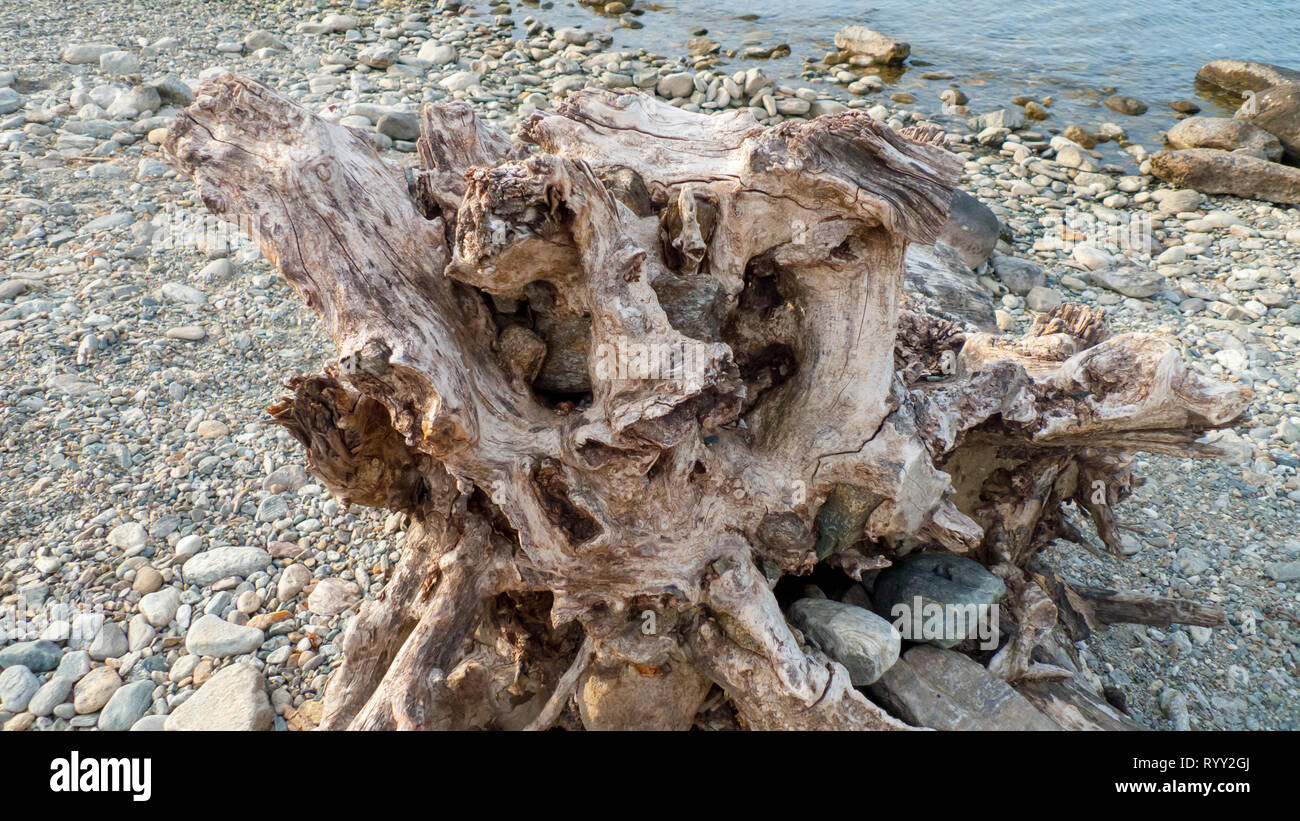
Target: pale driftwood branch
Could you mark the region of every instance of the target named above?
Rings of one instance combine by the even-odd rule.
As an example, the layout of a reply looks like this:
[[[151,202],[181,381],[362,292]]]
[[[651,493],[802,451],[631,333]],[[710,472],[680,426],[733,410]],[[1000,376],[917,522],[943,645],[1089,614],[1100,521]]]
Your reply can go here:
[[[895,131],[857,111],[761,129],[748,114],[696,115],[633,93],[586,91],[528,121],[516,143],[478,120],[466,104],[426,106],[412,183],[355,131],[328,122],[249,79],[228,75],[208,81],[170,130],[162,149],[215,213],[244,225],[333,336],[340,354],[322,375],[297,378],[271,414],[304,444],[311,468],[341,500],[406,512],[413,520],[402,561],[380,600],[365,603],[343,641],[345,660],[328,687],[323,727],[689,727],[715,684],[742,725],[766,728],[904,728],[851,684],[844,667],[803,642],[786,622],[774,583],[822,563],[857,578],[912,548],[963,552],[1004,577],[1015,632],[989,665],[998,676],[1018,682],[1061,672],[1031,657],[1064,617],[1047,587],[1023,570],[1056,535],[1072,535],[1063,507],[1083,505],[1108,544],[1116,545],[1114,509],[1133,487],[1132,451],[1212,455],[1196,438],[1240,414],[1247,393],[1194,373],[1166,343],[1139,335],[1107,336],[1103,313],[1067,304],[1041,316],[1023,338],[994,337],[939,308],[964,300],[959,269],[945,266],[942,247],[914,256],[908,290],[908,247],[935,244],[962,166],[933,128]],[[628,351],[677,353],[637,372],[626,370]]]

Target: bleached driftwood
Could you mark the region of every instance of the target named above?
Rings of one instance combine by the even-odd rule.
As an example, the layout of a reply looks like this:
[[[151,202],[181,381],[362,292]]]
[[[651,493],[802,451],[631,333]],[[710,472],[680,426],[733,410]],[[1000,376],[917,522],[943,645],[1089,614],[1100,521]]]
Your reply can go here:
[[[845,669],[797,640],[772,589],[781,576],[807,573],[822,559],[855,574],[918,546],[969,554],[1005,578],[1016,633],[989,666],[1009,681],[1034,676],[1029,653],[1058,620],[1051,598],[1022,568],[1066,527],[1061,506],[1073,499],[1092,515],[1105,542],[1114,546],[1113,507],[1131,488],[1130,452],[1210,455],[1196,438],[1241,413],[1244,391],[1194,374],[1165,342],[1138,335],[1108,336],[1102,313],[1067,304],[1041,316],[1023,338],[985,335],[903,287],[908,243],[932,245],[945,221],[961,164],[928,126],[896,132],[858,111],[761,128],[747,113],[691,114],[637,94],[587,90],[525,124],[516,143],[478,121],[464,103],[426,106],[414,179],[379,157],[364,133],[328,122],[251,80],[229,75],[208,81],[170,130],[162,149],[217,215],[241,221],[337,342],[340,357],[321,374],[295,378],[271,414],[304,444],[310,467],[341,500],[409,513],[405,555],[381,598],[365,602],[343,641],[345,660],[328,687],[323,728],[595,726],[690,727],[702,703],[730,705],[741,727],[897,728],[905,726],[850,685]]]

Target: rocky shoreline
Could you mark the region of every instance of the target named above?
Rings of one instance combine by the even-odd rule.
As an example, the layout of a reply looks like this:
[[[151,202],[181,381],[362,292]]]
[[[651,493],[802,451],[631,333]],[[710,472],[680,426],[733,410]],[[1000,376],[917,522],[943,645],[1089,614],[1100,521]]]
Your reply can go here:
[[[312,316],[241,236],[209,221],[191,185],[158,161],[162,133],[202,80],[231,70],[248,74],[319,112],[365,131],[392,162],[412,165],[421,103],[464,99],[487,121],[508,130],[580,87],[637,88],[694,111],[746,108],[765,124],[859,108],[899,129],[925,120],[870,67],[909,59],[904,43],[866,30],[847,32],[818,64],[823,82],[769,75],[760,61],[727,63],[703,32],[681,56],[612,51],[605,27],[550,27],[530,17],[528,3],[440,4],[412,12],[398,3],[167,3],[138,18],[117,3],[74,0],[47,17],[26,8],[0,8],[0,27],[18,34],[0,47],[0,344],[7,366],[0,378],[0,723],[6,729],[313,728],[346,620],[362,597],[378,595],[401,550],[404,522],[359,507],[345,510],[304,472],[298,443],[261,421],[289,375],[315,370],[335,353]],[[1207,373],[1252,387],[1256,403],[1244,426],[1215,436],[1239,461],[1214,464],[1143,455],[1148,482],[1119,510],[1128,560],[1061,542],[1047,558],[1083,583],[1217,602],[1230,613],[1225,628],[1114,628],[1088,641],[1083,654],[1095,684],[1122,694],[1130,714],[1151,726],[1182,729],[1297,728],[1300,648],[1300,390],[1300,221],[1292,100],[1288,70],[1219,60],[1199,77],[1258,106],[1235,119],[1189,117],[1169,131],[1170,147],[1128,142],[1122,121],[1141,101],[1115,100],[1116,119],[1093,131],[1051,119],[1050,100],[1025,99],[994,111],[971,111],[958,82],[947,90],[940,124],[965,162],[961,198],[941,244],[908,259],[914,286],[951,281],[935,298],[974,324],[1013,331],[1064,299],[1108,307],[1116,330],[1141,330],[1175,340]],[[604,5],[607,27],[636,23],[631,3]],[[1109,161],[1097,146],[1122,150],[1133,166]]]

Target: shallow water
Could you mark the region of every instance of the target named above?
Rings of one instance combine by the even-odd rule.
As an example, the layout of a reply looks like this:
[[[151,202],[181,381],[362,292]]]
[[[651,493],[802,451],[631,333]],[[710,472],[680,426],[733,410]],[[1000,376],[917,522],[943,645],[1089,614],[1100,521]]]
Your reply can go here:
[[[723,2],[719,0],[664,0],[637,3],[645,29],[629,30],[569,0],[546,8],[519,6],[518,19],[529,13],[554,24],[600,29],[612,26],[616,47],[642,47],[666,55],[684,53],[683,43],[700,27],[727,51],[755,39],[763,45],[790,44],[792,55],[778,60],[725,59],[724,66],[738,68],[759,64],[799,85],[804,56],[820,60],[833,46],[833,36],[844,24],[862,24],[911,44],[910,67],[875,98],[883,100],[894,91],[909,91],[918,98],[917,109],[938,112],[938,92],[954,83],[965,92],[975,113],[1003,107],[1017,94],[1054,98],[1046,128],[1061,129],[1073,122],[1089,128],[1107,121],[1120,122],[1134,137],[1149,144],[1176,121],[1168,102],[1191,99],[1206,115],[1231,116],[1233,103],[1194,86],[1195,70],[1212,59],[1230,57],[1300,67],[1300,0],[1156,0],[1081,4],[1060,0],[1026,3],[1009,0],[895,0],[876,4],[826,0]],[[1116,114],[1099,103],[1110,92],[1134,96],[1148,104],[1149,112],[1137,118]],[[952,80],[923,80],[920,73],[951,72]]]

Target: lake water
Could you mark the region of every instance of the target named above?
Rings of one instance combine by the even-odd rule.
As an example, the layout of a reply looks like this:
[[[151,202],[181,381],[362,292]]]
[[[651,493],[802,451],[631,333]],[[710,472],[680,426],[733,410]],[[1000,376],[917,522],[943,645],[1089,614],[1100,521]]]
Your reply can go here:
[[[1047,126],[1060,129],[1072,122],[1090,128],[1106,121],[1118,122],[1151,148],[1157,132],[1175,123],[1169,101],[1192,100],[1208,115],[1231,116],[1231,101],[1214,99],[1193,84],[1196,69],[1209,60],[1228,57],[1300,67],[1300,0],[1133,0],[1129,2],[1018,2],[1014,0],[895,0],[877,4],[827,0],[723,2],[719,0],[663,0],[637,3],[645,29],[629,30],[569,0],[546,9],[518,5],[516,19],[531,14],[556,25],[579,25],[593,29],[612,28],[616,48],[644,48],[665,55],[682,54],[693,29],[704,28],[726,51],[754,38],[764,45],[790,44],[792,56],[772,61],[729,59],[723,65],[734,70],[761,62],[770,74],[785,76],[792,85],[817,85],[799,80],[805,55],[820,60],[833,46],[834,34],[846,24],[861,24],[911,44],[910,68],[873,98],[884,99],[894,91],[907,91],[919,98],[915,108],[938,112],[938,92],[955,82],[969,97],[974,113],[1004,107],[1013,95],[1052,96],[1054,100]],[[1134,96],[1149,104],[1149,113],[1136,118],[1115,114],[1099,104],[1109,92]],[[951,72],[953,80],[923,80],[920,73]]]

